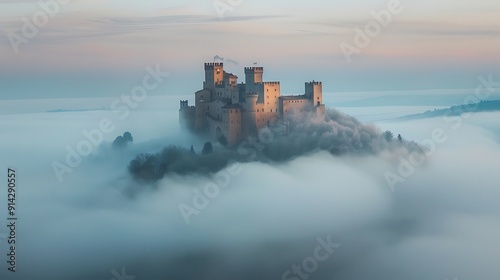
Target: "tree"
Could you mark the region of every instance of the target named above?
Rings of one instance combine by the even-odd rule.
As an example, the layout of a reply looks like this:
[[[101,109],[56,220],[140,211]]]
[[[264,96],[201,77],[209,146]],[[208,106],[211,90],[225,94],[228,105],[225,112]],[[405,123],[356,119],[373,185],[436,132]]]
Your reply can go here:
[[[123,135],[123,139],[126,141],[131,142],[133,142],[133,138],[130,132],[125,132]]]
[[[388,131],[385,131],[383,135],[385,139],[387,142],[391,142],[393,140],[394,136],[394,135],[391,131],[387,130]]]
[[[218,140],[221,145],[226,146],[228,145],[228,141],[226,137],[223,135],[221,135]]]
[[[158,157],[156,154],[144,153],[138,154],[129,164],[128,167],[129,172],[133,175],[135,179],[141,179],[147,181],[153,181],[160,178],[162,174],[157,173]]]
[[[133,142],[133,138],[130,132],[126,132],[122,135],[124,136],[119,136],[113,141],[112,146],[115,148],[122,148],[126,147],[129,142]]]
[[[203,149],[202,150],[202,154],[205,155],[212,153],[213,153],[213,149],[212,144],[211,142],[206,142],[204,145]]]
[[[401,134],[398,134],[398,139],[399,143],[402,143],[403,141]]]
[[[190,148],[190,152],[193,156],[195,153],[194,147],[192,144]]]

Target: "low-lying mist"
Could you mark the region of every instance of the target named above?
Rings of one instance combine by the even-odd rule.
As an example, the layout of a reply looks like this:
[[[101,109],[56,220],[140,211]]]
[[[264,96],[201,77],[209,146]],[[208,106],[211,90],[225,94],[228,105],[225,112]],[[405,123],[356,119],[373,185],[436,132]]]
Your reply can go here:
[[[496,247],[500,229],[500,187],[500,132],[498,125],[499,114],[476,114],[465,120],[459,129],[453,129],[441,119],[378,123],[381,129],[357,123],[353,119],[330,112],[331,121],[309,123],[297,129],[293,141],[278,136],[261,151],[257,149],[256,159],[214,169],[208,177],[204,171],[191,173],[171,172],[148,184],[133,179],[128,170],[129,163],[140,153],[155,153],[170,144],[189,150],[190,144],[194,145],[199,156],[204,141],[168,130],[164,139],[147,141],[144,123],[152,123],[146,128],[156,134],[178,120],[150,122],[151,115],[135,114],[133,123],[122,124],[98,152],[88,157],[59,183],[50,164],[62,156],[68,140],[61,138],[46,139],[45,134],[60,135],[73,133],[75,122],[69,122],[55,114],[45,114],[33,124],[32,116],[8,116],[0,121],[1,131],[9,131],[1,141],[0,152],[19,173],[18,206],[18,268],[15,275],[7,271],[5,261],[0,267],[1,279],[116,279],[124,271],[135,279],[223,279],[306,279],[294,273],[293,265],[303,267],[304,260],[314,257],[319,239],[340,244],[310,272],[300,269],[310,279],[371,279],[375,280],[398,279],[498,279],[500,254]],[[386,141],[382,131],[389,130],[417,143],[430,137],[436,127],[446,131],[446,141],[437,145],[424,164],[415,168],[413,174],[391,189],[384,176],[386,171],[397,172],[399,161],[408,155],[410,142]],[[230,174],[228,184],[186,223],[178,207],[183,204],[192,206],[196,193],[223,174]],[[126,149],[112,149],[111,140],[129,130],[135,139]],[[93,112],[70,113],[83,123]],[[1,237],[0,252],[6,252],[7,244]],[[6,210],[6,198],[1,195],[0,207]],[[214,157],[223,149],[214,144]],[[297,152],[289,150],[303,146],[310,147]],[[340,143],[346,145],[340,150],[332,149]],[[130,195],[130,189],[140,191]],[[6,219],[4,210],[0,219]]]

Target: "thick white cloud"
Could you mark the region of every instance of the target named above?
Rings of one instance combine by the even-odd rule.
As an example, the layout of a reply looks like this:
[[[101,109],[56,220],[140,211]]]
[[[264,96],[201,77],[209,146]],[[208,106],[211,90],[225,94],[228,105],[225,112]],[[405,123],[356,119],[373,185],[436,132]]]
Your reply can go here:
[[[119,271],[123,268],[137,279],[280,279],[283,272],[312,254],[318,237],[325,238],[330,235],[333,242],[342,244],[327,261],[320,264],[310,279],[454,279],[496,279],[500,274],[496,261],[500,257],[495,245],[500,229],[500,208],[497,204],[500,160],[498,113],[473,115],[457,130],[450,129],[449,124],[440,119],[381,124],[383,129],[389,129],[410,139],[424,140],[436,128],[444,129],[448,138],[426,162],[392,192],[384,180],[384,171],[397,169],[398,159],[391,156],[334,156],[324,153],[308,155],[283,164],[248,163],[240,165],[241,173],[231,177],[230,184],[186,225],[178,207],[180,203],[191,203],[193,196],[192,188],[202,189],[210,179],[203,177],[168,176],[155,187],[142,185],[130,180],[126,170],[127,162],[141,150],[154,151],[169,143],[188,145],[194,140],[175,133],[176,119],[163,119],[152,123],[157,102],[151,102],[147,112],[134,112],[129,122],[125,122],[109,140],[124,130],[130,130],[138,141],[122,154],[104,151],[85,160],[61,185],[50,168],[50,163],[64,156],[64,146],[78,141],[80,130],[95,123],[88,118],[99,120],[107,112],[42,113],[1,115],[0,123],[3,140],[0,150],[3,158],[2,169],[8,164],[15,165],[19,174],[19,217],[18,240],[19,271],[13,279],[112,279],[112,269]],[[171,133],[160,143],[148,139]],[[7,275],[3,263],[0,275]],[[0,246],[3,253],[6,244],[2,242]]]

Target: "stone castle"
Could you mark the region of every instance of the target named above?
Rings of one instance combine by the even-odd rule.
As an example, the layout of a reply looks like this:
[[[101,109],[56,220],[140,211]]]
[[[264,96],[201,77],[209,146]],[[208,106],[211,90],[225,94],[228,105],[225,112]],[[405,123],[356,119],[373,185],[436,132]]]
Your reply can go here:
[[[229,146],[238,144],[251,135],[257,135],[258,131],[267,126],[279,125],[306,112],[314,112],[318,114],[323,114],[325,109],[322,99],[322,83],[314,81],[305,83],[305,91],[304,95],[281,96],[280,82],[263,82],[263,76],[264,72],[263,67],[245,67],[245,83],[238,84],[238,77],[223,70],[223,63],[205,63],[205,80],[203,84],[203,89],[195,92],[195,106],[189,106],[187,99],[180,101],[179,120],[182,127],[188,128],[196,132],[208,134],[212,139],[220,141],[223,137]]]

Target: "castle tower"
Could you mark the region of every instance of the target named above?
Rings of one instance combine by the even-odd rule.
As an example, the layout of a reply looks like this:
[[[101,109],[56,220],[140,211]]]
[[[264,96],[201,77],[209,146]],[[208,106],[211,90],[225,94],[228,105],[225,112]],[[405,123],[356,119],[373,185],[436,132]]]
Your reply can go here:
[[[262,83],[263,81],[263,67],[245,67],[245,77],[246,89],[246,93],[254,93],[256,92],[255,85],[257,83]]]
[[[250,94],[245,97],[245,108],[247,112],[256,112],[257,106],[258,95],[256,94]]]
[[[220,83],[223,82],[224,76],[223,63],[205,63],[205,77],[204,86],[203,84],[204,89],[209,89],[215,92],[215,85]]]
[[[180,109],[183,109],[188,107],[188,100],[181,100],[180,103]]]
[[[312,81],[313,82],[309,82],[305,83],[305,94],[311,101],[314,107],[318,107],[322,105],[323,104],[322,99],[322,82]]]
[[[244,105],[245,113],[242,119],[244,123],[243,129],[242,133],[245,138],[249,135],[255,135],[257,132],[257,125],[256,121],[257,117],[257,105],[258,95],[256,94],[250,94],[246,96]]]

